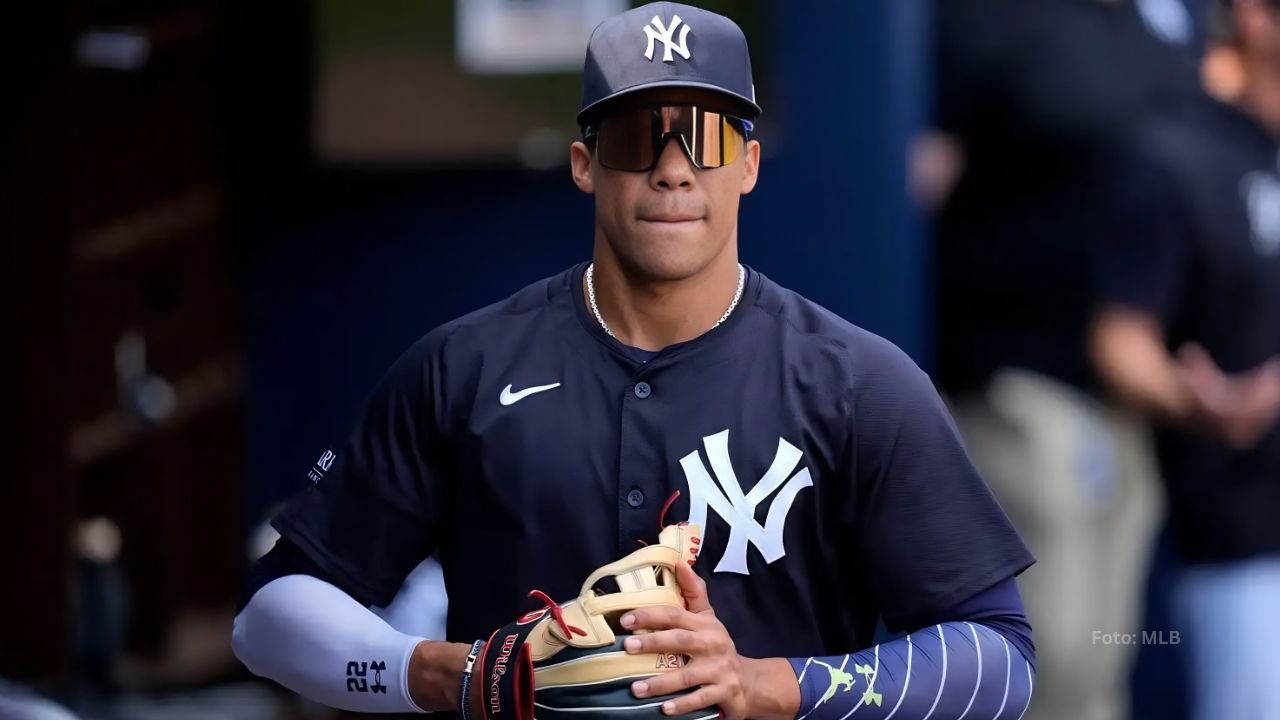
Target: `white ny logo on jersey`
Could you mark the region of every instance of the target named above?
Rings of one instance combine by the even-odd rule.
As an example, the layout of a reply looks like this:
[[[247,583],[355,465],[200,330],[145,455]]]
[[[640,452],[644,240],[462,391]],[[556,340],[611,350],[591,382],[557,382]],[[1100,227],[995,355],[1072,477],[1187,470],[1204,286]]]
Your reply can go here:
[[[644,56],[652,62],[655,46],[655,41],[661,41],[664,45],[663,62],[674,62],[673,50],[681,55],[685,60],[689,60],[691,56],[686,43],[690,28],[686,22],[681,28],[681,18],[677,15],[673,15],[671,23],[668,27],[664,27],[658,15],[652,18],[651,24],[643,27],[647,38],[647,47]],[[678,45],[674,40],[674,33],[679,26],[680,33]]]
[[[713,571],[748,574],[746,558],[748,541],[756,546],[768,564],[785,556],[783,533],[787,516],[798,492],[813,484],[807,467],[792,475],[802,456],[802,452],[781,437],[773,462],[769,469],[750,491],[744,493],[734,471],[728,452],[728,429],[702,439],[716,480],[710,475],[695,450],[679,460],[688,481],[691,499],[689,522],[699,524],[705,531],[708,506],[730,525],[730,535],[724,554]],[[755,508],[785,482],[784,486],[772,503],[763,526],[755,519]]]

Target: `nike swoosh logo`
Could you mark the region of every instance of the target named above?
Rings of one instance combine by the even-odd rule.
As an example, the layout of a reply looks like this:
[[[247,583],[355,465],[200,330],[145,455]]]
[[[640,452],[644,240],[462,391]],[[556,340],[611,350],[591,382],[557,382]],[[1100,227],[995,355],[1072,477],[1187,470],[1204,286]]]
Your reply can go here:
[[[553,383],[553,384],[529,387],[516,392],[512,392],[512,385],[508,385],[502,390],[499,400],[502,406],[509,406],[531,395],[553,389],[559,387],[561,383]]]

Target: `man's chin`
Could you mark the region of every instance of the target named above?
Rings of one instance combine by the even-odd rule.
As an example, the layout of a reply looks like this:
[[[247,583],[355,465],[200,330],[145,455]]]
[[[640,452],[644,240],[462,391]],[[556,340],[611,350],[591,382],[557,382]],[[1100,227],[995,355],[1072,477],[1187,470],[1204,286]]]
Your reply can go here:
[[[634,279],[650,282],[678,282],[697,275],[710,263],[709,259],[686,257],[688,258],[672,257],[655,258],[640,256],[624,261],[625,270]]]

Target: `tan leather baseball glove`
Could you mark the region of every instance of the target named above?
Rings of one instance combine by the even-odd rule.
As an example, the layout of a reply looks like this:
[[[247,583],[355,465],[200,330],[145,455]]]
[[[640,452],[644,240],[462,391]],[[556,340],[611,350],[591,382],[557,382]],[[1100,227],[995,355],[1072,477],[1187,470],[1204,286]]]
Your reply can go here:
[[[632,682],[683,667],[686,658],[672,654],[627,654],[622,645],[628,634],[618,622],[627,611],[643,607],[666,605],[685,607],[675,572],[677,563],[694,563],[701,540],[698,525],[680,524],[663,528],[657,544],[646,546],[615,562],[601,567],[586,579],[577,598],[559,605],[537,591],[529,593],[548,605],[492,633],[481,654],[482,661],[474,681],[482,683],[482,718],[490,720],[672,720],[659,709],[669,697],[635,698],[629,689]],[[705,711],[675,718],[691,720],[717,717],[714,711]],[[601,592],[596,586],[611,578],[617,592]]]

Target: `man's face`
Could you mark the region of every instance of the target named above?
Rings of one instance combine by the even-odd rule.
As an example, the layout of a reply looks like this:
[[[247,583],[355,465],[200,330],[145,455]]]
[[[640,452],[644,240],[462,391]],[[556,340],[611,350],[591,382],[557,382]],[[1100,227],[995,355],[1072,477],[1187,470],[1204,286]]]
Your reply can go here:
[[[700,272],[723,252],[736,233],[740,196],[750,192],[756,183],[759,161],[759,142],[747,141],[743,152],[733,162],[714,169],[695,169],[677,137],[666,141],[652,170],[637,172],[610,169],[601,164],[598,154],[581,142],[574,142],[571,152],[573,179],[580,189],[595,196],[597,226],[619,261],[628,269],[650,279],[662,281],[680,280]],[[666,89],[653,93],[639,93],[621,100],[611,111],[670,104],[688,104],[715,110],[722,104],[716,93],[692,89]]]

